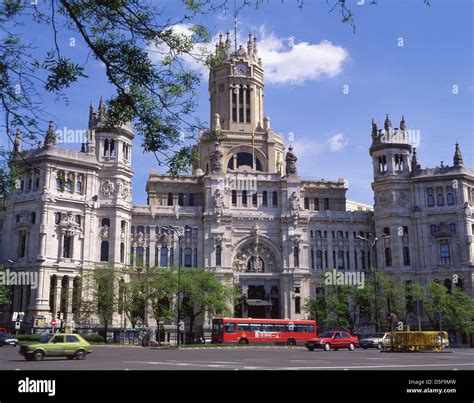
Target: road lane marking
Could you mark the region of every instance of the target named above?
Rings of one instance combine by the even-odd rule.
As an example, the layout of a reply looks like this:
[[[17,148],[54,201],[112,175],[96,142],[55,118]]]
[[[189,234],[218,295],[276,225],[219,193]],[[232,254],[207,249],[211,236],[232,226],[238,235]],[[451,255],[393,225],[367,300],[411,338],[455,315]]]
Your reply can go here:
[[[474,363],[452,363],[450,364],[411,364],[399,365],[395,364],[391,365],[369,365],[347,366],[332,366],[310,367],[283,367],[280,369],[287,370],[314,369],[344,369],[349,368],[349,369],[378,368],[394,368],[399,367],[397,368],[418,367],[430,367],[453,366],[473,366],[474,369]]]

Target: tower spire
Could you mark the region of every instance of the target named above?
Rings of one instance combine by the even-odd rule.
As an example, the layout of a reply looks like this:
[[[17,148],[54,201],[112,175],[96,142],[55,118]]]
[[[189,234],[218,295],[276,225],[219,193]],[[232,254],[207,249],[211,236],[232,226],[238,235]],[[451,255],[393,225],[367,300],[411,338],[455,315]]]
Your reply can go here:
[[[55,145],[56,141],[56,140],[53,128],[53,122],[51,121],[50,120],[47,132],[45,138],[45,146],[51,146]]]
[[[237,15],[236,0],[234,0],[234,50],[236,54],[237,52]]]
[[[21,132],[19,128],[17,128],[15,136],[14,145],[14,152],[17,153],[21,151]]]

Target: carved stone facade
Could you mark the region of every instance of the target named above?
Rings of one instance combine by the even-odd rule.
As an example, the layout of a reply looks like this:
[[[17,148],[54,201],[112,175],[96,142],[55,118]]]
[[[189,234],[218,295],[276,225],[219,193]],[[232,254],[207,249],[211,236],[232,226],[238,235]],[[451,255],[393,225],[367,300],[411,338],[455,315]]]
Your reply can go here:
[[[367,271],[376,260],[372,248],[358,237],[390,235],[389,239],[377,243],[377,260],[379,267],[402,282],[452,279],[455,273],[461,279],[463,288],[472,293],[473,262],[474,194],[473,170],[463,166],[460,147],[456,146],[454,166],[423,169],[407,140],[405,120],[396,133],[387,119],[381,131],[373,121],[371,156],[373,161],[375,210],[350,211],[346,206],[345,180],[304,180],[298,176],[297,157],[291,147],[286,151],[283,135],[273,129],[263,110],[264,73],[253,36],[245,48],[241,47],[235,55],[226,40],[218,43],[220,63],[212,69],[209,79],[211,131],[222,131],[223,139],[217,146],[206,131],[201,133],[196,147],[200,159],[190,175],[177,178],[151,171],[146,187],[148,205],[132,205],[131,127],[127,125],[113,133],[103,128],[104,104],[100,103],[98,111],[90,110],[88,140],[81,152],[59,148],[52,139],[47,146],[27,151],[24,157],[39,169],[26,172],[19,189],[0,211],[0,262],[14,261],[14,268],[38,271],[41,280],[39,289],[23,293],[15,290],[13,311],[26,311],[30,325],[34,315],[42,315],[51,320],[57,310],[64,310],[67,320],[100,326],[98,318],[82,318],[77,297],[79,288],[75,278],[100,264],[118,266],[200,267],[212,269],[219,280],[240,287],[243,302],[236,307],[236,315],[254,317],[303,318],[307,315],[302,309],[304,299],[317,295],[323,269]],[[126,318],[116,312],[112,326],[124,327]],[[183,228],[177,237],[169,226]],[[7,323],[10,319],[7,314],[0,322]]]

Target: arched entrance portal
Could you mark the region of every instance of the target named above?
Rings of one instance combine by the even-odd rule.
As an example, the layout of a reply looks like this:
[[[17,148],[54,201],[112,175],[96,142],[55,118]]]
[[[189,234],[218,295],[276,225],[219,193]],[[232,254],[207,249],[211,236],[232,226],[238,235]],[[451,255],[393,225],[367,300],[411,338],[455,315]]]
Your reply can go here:
[[[252,239],[241,246],[238,250],[234,257],[234,283],[241,289],[241,299],[235,309],[235,316],[247,318],[280,318],[280,306],[281,302],[280,293],[281,288],[280,279],[280,270],[277,270],[279,259],[272,247],[259,237],[257,241]]]

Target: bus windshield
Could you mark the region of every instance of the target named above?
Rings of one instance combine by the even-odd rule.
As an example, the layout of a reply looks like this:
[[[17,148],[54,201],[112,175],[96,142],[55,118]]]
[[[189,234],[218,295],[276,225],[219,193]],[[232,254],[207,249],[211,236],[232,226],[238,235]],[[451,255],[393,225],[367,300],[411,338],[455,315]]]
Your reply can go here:
[[[216,334],[221,334],[222,332],[222,321],[220,320],[213,320],[212,327],[212,332]]]

